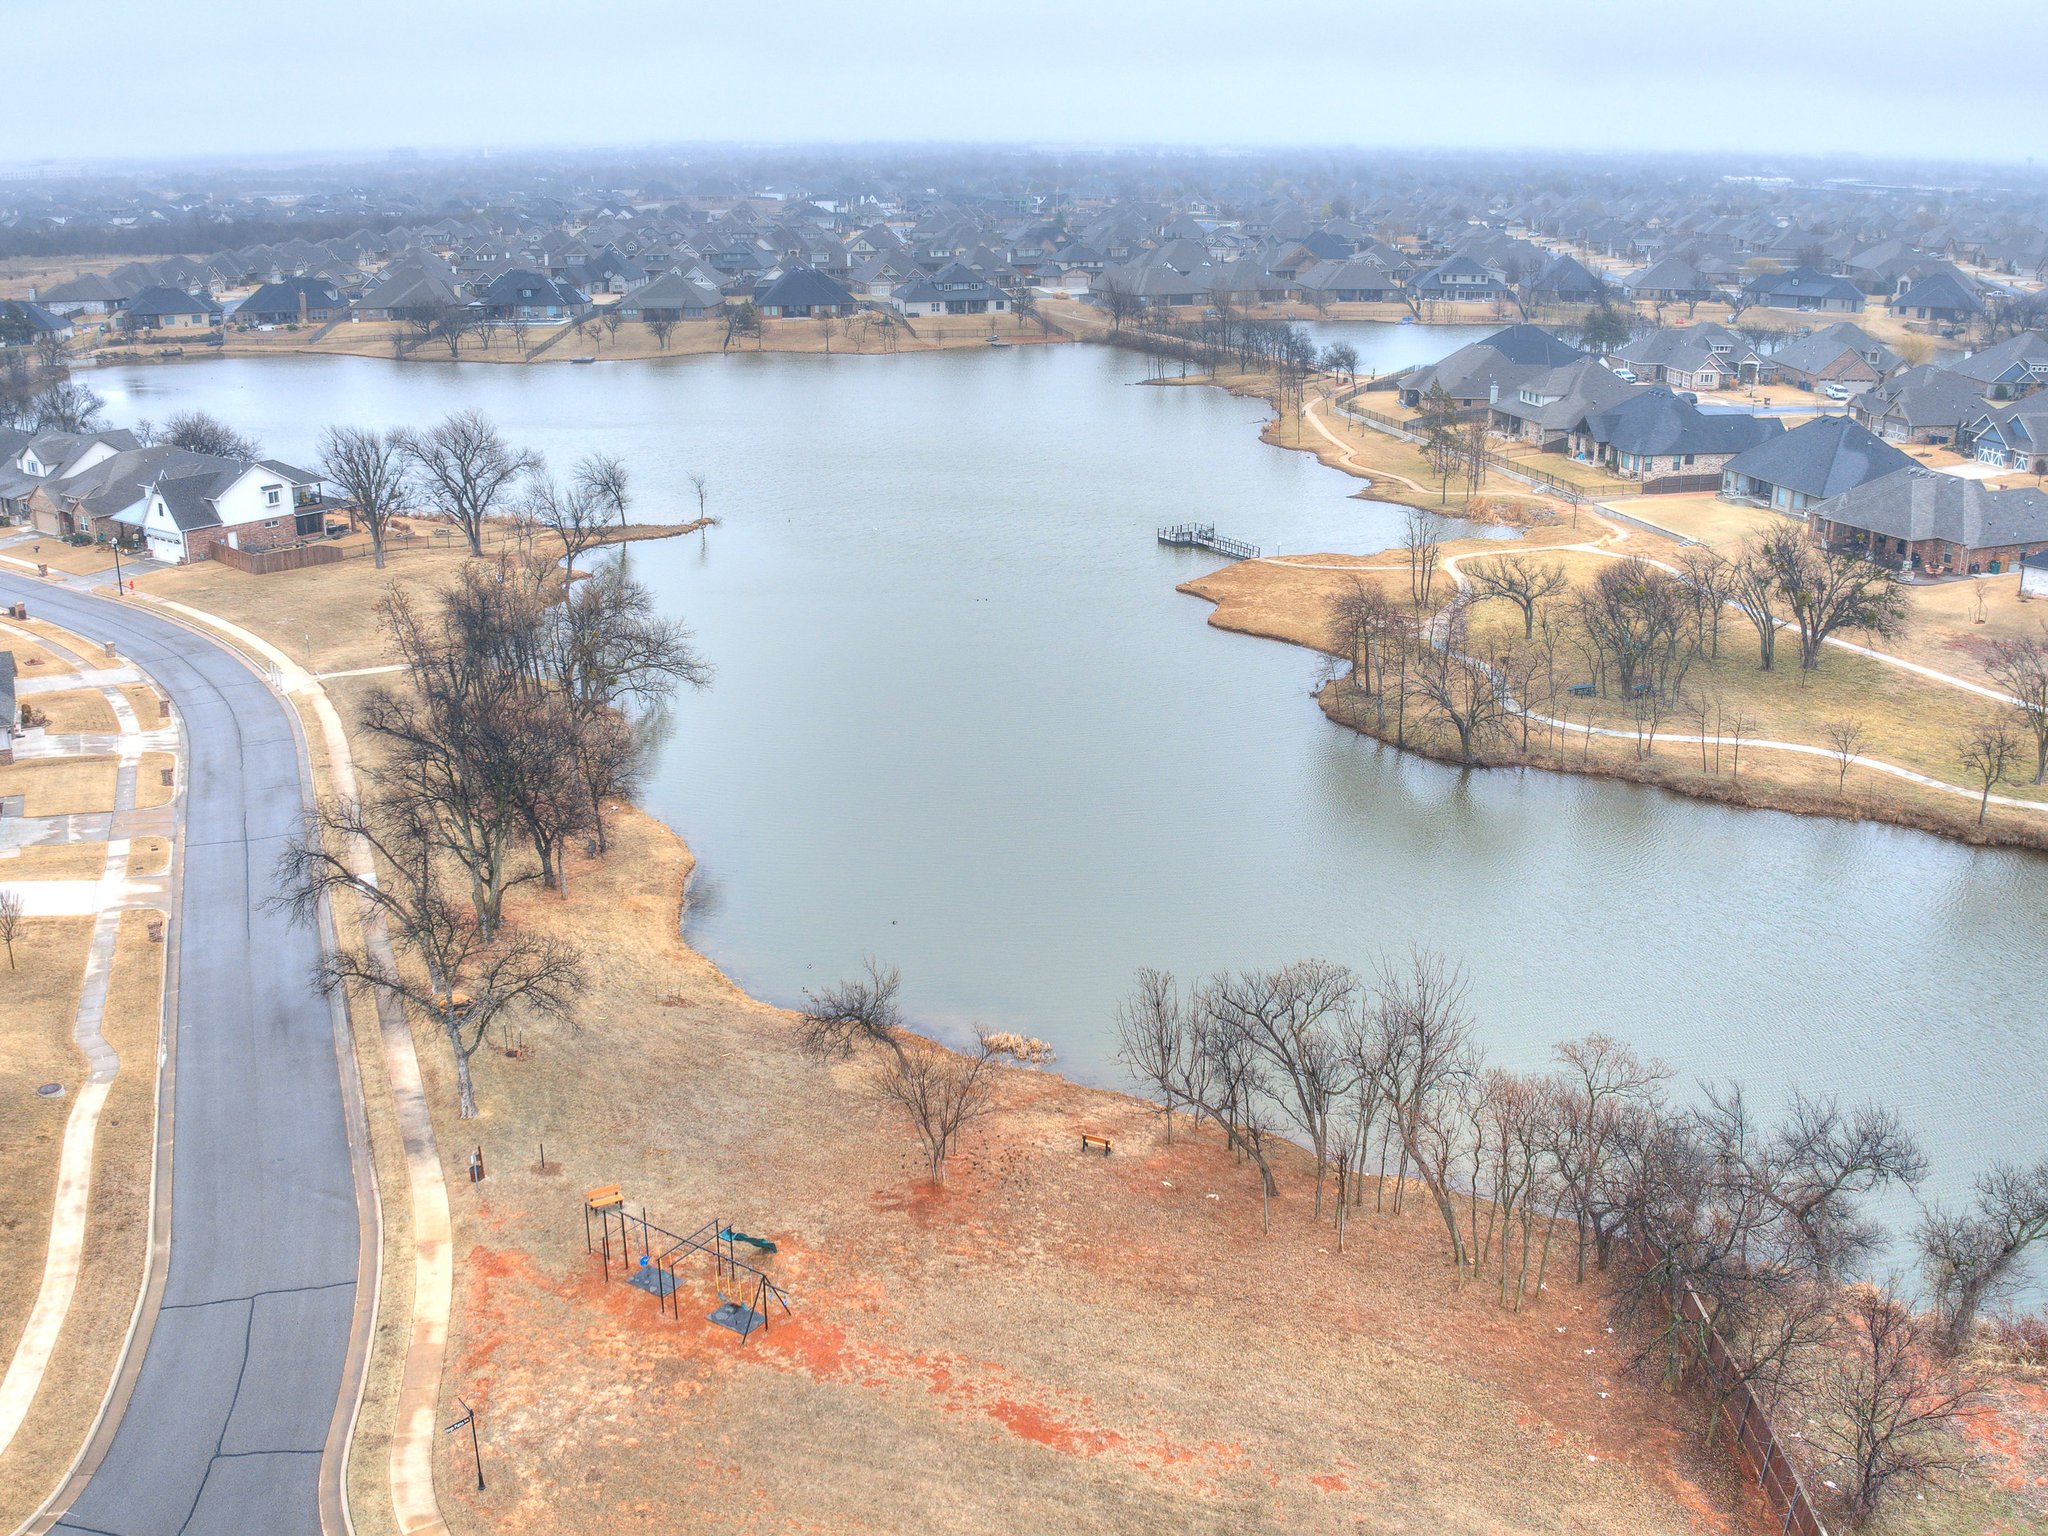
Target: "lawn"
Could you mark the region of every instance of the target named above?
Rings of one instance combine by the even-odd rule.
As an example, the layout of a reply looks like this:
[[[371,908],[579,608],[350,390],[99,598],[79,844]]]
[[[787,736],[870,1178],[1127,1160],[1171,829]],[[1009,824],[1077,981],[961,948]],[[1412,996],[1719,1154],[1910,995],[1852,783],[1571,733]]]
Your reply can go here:
[[[118,728],[115,716],[103,693],[98,688],[80,688],[34,694],[27,702],[49,718],[48,729],[52,734],[113,733]]]
[[[33,817],[104,812],[113,809],[119,761],[115,756],[85,757],[70,756],[22,761],[0,766],[0,797],[19,795],[23,797],[22,814]]]
[[[161,914],[138,910],[121,914],[102,1032],[122,1062],[98,1123],[83,1264],[71,1309],[34,1407],[0,1462],[0,1525],[11,1529],[51,1492],[81,1445],[106,1393],[136,1303],[147,1239],[156,1100],[156,1065],[164,947],[148,940],[147,923]],[[53,1143],[45,1179],[8,1178],[0,1196],[23,1233],[36,1229],[28,1294],[34,1295],[46,1242],[56,1160]],[[72,1051],[65,1097],[52,1101],[34,1100],[32,1109],[48,1115],[56,1136],[83,1071],[82,1058]],[[16,1100],[13,1052],[0,1048],[0,1138]],[[18,1265],[29,1261],[19,1240],[0,1245],[0,1287],[13,1286]],[[78,918],[68,1005],[73,1010],[90,921]],[[11,1352],[22,1317],[0,1325],[0,1346]],[[0,1022],[11,1017],[11,1008],[0,1004]],[[71,1023],[68,1010],[62,1032],[67,1043]],[[10,1155],[2,1160],[12,1173],[17,1166]]]

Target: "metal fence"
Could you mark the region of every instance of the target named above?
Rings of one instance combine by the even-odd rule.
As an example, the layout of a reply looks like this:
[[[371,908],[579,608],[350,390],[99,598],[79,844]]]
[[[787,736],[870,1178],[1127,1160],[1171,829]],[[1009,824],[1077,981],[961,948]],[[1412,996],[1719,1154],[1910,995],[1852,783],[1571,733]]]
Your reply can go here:
[[[1726,1343],[1710,1324],[1710,1315],[1696,1292],[1687,1285],[1682,1305],[1707,1339],[1702,1353],[1692,1328],[1680,1330],[1708,1378],[1708,1387],[1720,1404],[1716,1413],[1733,1453],[1758,1484],[1784,1536],[1830,1536],[1768,1416],[1746,1382],[1739,1381],[1740,1372]]]

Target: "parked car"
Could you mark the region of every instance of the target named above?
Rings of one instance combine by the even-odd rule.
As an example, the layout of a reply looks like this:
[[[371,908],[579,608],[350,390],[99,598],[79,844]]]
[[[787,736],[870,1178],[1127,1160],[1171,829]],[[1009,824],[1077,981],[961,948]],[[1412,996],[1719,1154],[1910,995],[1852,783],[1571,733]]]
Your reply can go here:
[[[1843,385],[1836,383],[1828,383],[1822,387],[1822,394],[1830,400],[1839,401],[1846,401],[1850,399],[1850,391]]]
[[[1637,375],[1631,370],[1627,368],[1612,368],[1612,374],[1619,380],[1632,383],[1637,381]]]

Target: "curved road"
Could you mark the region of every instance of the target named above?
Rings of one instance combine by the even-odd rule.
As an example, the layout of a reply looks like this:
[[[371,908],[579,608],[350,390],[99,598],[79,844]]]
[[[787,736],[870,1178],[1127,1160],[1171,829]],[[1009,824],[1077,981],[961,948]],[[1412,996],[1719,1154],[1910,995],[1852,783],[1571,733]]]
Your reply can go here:
[[[96,641],[110,640],[169,696],[182,717],[189,753],[184,809],[182,899],[173,919],[175,1006],[168,1262],[152,1280],[153,1306],[145,1305],[139,1372],[131,1360],[108,1421],[85,1459],[91,1477],[65,1489],[52,1530],[86,1536],[297,1536],[321,1531],[322,1464],[349,1369],[361,1243],[358,1192],[334,1014],[309,984],[321,940],[267,905],[278,849],[301,825],[306,796],[298,740],[286,707],[234,652],[146,609],[0,574],[0,602],[25,601],[29,611]]]

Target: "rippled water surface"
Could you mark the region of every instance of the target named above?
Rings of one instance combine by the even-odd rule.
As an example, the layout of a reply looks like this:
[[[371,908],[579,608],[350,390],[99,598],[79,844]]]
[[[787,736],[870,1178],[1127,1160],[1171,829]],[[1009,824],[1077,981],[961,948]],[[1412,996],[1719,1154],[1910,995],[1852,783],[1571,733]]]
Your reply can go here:
[[[1261,406],[1209,389],[1144,387],[1142,361],[1096,348],[1013,348],[894,358],[745,356],[582,367],[449,366],[350,359],[222,360],[96,378],[120,418],[204,405],[258,433],[271,453],[305,459],[323,422],[415,423],[473,404],[561,464],[594,447],[625,456],[647,514],[694,511],[686,475],[703,471],[720,525],[708,538],[634,546],[630,560],[691,623],[720,672],[712,691],[683,701],[650,803],[687,836],[700,861],[690,937],[753,991],[785,1003],[874,953],[902,966],[912,1014],[945,1031],[979,1020],[1045,1036],[1079,1076],[1113,1080],[1106,1042],[1111,1007],[1139,964],[1195,971],[1320,954],[1364,965],[1381,949],[1429,942],[1462,958],[1485,1039],[1499,1060],[1535,1065],[1558,1038],[1604,1029],[1672,1061],[1688,1079],[1742,1079],[1773,1097],[1789,1082],[1900,1103],[1924,1137],[1950,1190],[1994,1154],[2037,1153],[2048,1135],[2040,950],[2048,861],[1965,849],[1907,831],[1714,808],[1650,790],[1535,773],[1462,773],[1395,754],[1326,723],[1308,696],[1316,663],[1301,650],[1217,632],[1176,584],[1214,561],[1157,547],[1155,525],[1197,517],[1271,549],[1371,551],[1398,538],[1399,512],[1352,496],[1357,482],[1256,440]],[[1467,338],[1392,326],[1328,328],[1402,362]]]

